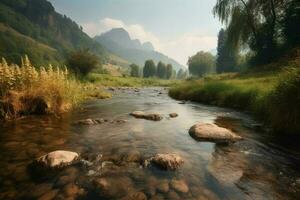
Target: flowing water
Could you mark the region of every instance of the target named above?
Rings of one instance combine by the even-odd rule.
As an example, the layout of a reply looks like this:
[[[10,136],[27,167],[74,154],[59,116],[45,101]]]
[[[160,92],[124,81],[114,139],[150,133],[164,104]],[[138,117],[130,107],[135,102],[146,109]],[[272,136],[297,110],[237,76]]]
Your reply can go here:
[[[285,199],[300,199],[300,184],[299,151],[290,144],[278,145],[268,134],[257,130],[256,122],[247,115],[231,110],[191,103],[181,104],[167,96],[167,90],[160,88],[149,88],[136,92],[132,90],[119,90],[111,100],[95,100],[88,102],[79,109],[62,117],[54,116],[38,116],[21,119],[0,126],[0,199],[121,199],[129,193],[136,191],[142,192],[150,199],[193,199],[197,200],[208,199]],[[216,123],[221,126],[229,128],[246,139],[230,145],[218,145],[208,142],[198,142],[188,135],[188,129],[197,122],[203,122]],[[47,173],[36,173],[30,169],[30,165],[34,159],[54,150],[66,150],[78,152],[90,164],[86,165],[80,163]],[[136,161],[151,157],[157,153],[174,153],[179,155],[186,161],[181,168],[175,171],[164,171],[154,167],[144,168]],[[155,111],[164,115],[164,119],[158,122],[132,118],[129,113],[136,110],[147,111]],[[73,124],[77,120],[89,118],[102,118],[109,121],[101,124],[88,126]],[[109,181],[108,194],[103,194],[92,183],[99,178]],[[188,186],[188,191],[181,191],[170,183],[175,180],[180,180]],[[180,115],[176,118],[169,118],[168,114],[174,112]],[[130,199],[143,199],[143,194]],[[114,121],[120,119],[127,121],[123,123]]]

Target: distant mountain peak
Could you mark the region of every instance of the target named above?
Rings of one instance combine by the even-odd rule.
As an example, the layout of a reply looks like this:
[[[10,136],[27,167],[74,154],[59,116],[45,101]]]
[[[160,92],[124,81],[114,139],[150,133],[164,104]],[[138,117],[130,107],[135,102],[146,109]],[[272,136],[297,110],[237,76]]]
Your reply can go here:
[[[139,64],[137,65],[143,66],[146,60],[153,59],[157,64],[160,60],[165,63],[169,63],[173,65],[174,69],[178,70],[181,69],[185,69],[185,67],[174,60],[163,54],[156,51],[155,50],[151,42],[142,43],[137,39],[131,39],[128,33],[125,29],[121,28],[116,28],[95,37],[94,39],[98,42],[104,46],[109,50],[119,56],[127,60],[132,63]]]
[[[137,49],[147,51],[154,51],[154,48],[151,42],[146,42],[142,44],[139,39],[131,39],[131,38],[128,32],[123,28],[113,28],[111,30],[101,34],[100,36],[96,36],[95,38],[96,40],[100,38],[102,40],[106,40],[108,39],[115,43],[116,43],[124,48],[131,49]]]
[[[142,44],[143,48],[146,50],[150,51],[154,51],[155,50],[151,42],[146,42]]]

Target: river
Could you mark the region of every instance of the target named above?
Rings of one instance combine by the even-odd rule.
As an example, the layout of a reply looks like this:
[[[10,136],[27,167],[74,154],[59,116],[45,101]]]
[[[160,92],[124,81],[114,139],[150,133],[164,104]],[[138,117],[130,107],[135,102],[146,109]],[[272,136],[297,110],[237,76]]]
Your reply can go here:
[[[138,92],[129,89],[115,91],[113,98],[105,100],[91,100],[72,112],[61,116],[33,116],[0,125],[0,199],[65,199],[68,195],[71,199],[80,193],[79,199],[121,199],[124,191],[129,190],[141,191],[150,199],[192,199],[196,200],[209,199],[226,199],[230,200],[255,199],[300,199],[300,154],[293,142],[287,143],[282,141],[283,145],[274,142],[273,138],[263,131],[259,130],[256,122],[247,115],[236,111],[189,102],[183,104],[168,97],[166,88],[146,88]],[[94,164],[87,166],[80,164],[58,170],[53,174],[33,174],[28,167],[34,159],[54,150],[67,150],[77,152],[83,157]],[[246,139],[229,145],[217,145],[213,143],[195,141],[188,133],[189,128],[197,122],[216,123],[221,126],[229,128]],[[125,162],[127,158],[137,156],[142,159],[150,157],[157,153],[174,153],[180,155],[184,160],[183,166],[175,171],[163,171],[155,167],[143,168],[137,163]],[[100,197],[93,187],[93,178],[102,177],[109,179],[114,184],[110,188],[115,196],[105,197]],[[163,120],[157,122],[134,118],[128,114],[135,110],[159,112],[164,116]],[[100,118],[107,119],[106,123],[88,126],[74,124],[75,120]],[[185,182],[188,187],[188,192],[179,192],[170,185],[172,180],[179,180]],[[165,189],[156,189],[161,182],[167,183]],[[168,113],[178,113],[178,118],[169,118]],[[119,119],[126,120],[126,123],[109,123]]]

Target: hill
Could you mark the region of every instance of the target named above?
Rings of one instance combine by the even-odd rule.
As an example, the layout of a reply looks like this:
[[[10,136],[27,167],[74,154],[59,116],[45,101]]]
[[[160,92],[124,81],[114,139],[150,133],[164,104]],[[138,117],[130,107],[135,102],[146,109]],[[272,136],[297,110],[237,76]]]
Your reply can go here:
[[[98,42],[109,50],[113,53],[133,63],[143,66],[146,60],[153,59],[156,63],[160,61],[172,64],[175,69],[178,70],[182,68],[185,69],[185,67],[174,60],[159,52],[155,51],[153,46],[150,42],[142,43],[138,39],[132,40],[128,33],[125,29],[121,28],[116,28],[107,32],[95,37],[94,40]]]
[[[0,57],[5,57],[9,62],[20,63],[20,57],[27,54],[35,65],[40,65],[48,63],[62,63],[64,59],[69,53],[78,49],[88,49],[100,57],[102,62],[108,62],[117,57],[111,55],[106,49],[83,32],[81,27],[69,18],[67,16],[57,13],[51,3],[45,0],[1,0],[0,3]],[[115,62],[117,62],[122,59],[116,59]],[[123,64],[127,62],[122,60]]]

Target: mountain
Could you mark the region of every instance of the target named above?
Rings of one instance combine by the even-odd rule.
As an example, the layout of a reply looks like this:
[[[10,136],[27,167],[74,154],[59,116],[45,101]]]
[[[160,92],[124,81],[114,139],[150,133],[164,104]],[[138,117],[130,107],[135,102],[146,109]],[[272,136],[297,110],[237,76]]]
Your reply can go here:
[[[0,57],[5,57],[10,62],[20,63],[20,57],[26,53],[34,64],[39,65],[50,63],[58,64],[63,62],[66,56],[71,52],[80,49],[88,49],[100,58],[102,62],[110,62],[112,58],[116,57],[107,51],[103,46],[96,42],[85,33],[83,32],[81,27],[69,18],[56,12],[51,3],[46,0],[0,0]],[[116,60],[126,63],[127,62],[121,59]]]
[[[122,28],[115,28],[98,36],[94,37],[94,40],[98,42],[109,50],[113,53],[129,61],[129,62],[137,64],[141,66],[144,66],[145,61],[149,59],[153,59],[157,64],[160,60],[165,63],[169,63],[173,65],[174,69],[178,70],[181,69],[185,69],[185,67],[174,60],[159,52],[155,51],[153,46],[150,42],[142,43],[138,40],[132,40],[126,30]]]

